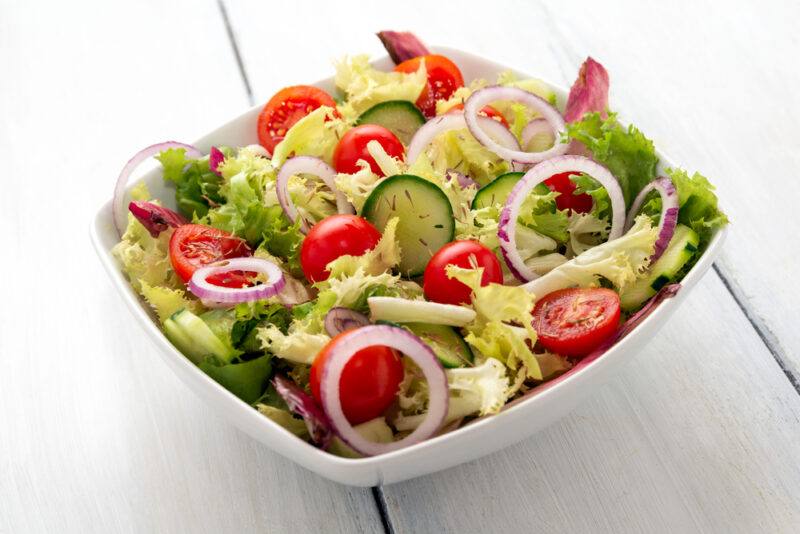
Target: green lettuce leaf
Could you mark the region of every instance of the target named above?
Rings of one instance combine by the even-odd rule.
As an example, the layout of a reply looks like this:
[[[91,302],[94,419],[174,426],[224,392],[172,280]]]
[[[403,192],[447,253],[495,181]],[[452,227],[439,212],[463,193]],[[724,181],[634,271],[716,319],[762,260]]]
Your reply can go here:
[[[201,312],[203,308],[199,301],[188,296],[184,290],[160,286],[152,286],[142,279],[140,291],[147,302],[153,308],[162,324],[171,316],[182,309],[186,309],[196,314]]]
[[[692,228],[700,237],[700,244],[701,250],[705,247],[713,234],[718,229],[729,223],[727,216],[718,208],[718,201],[714,186],[701,174],[695,173],[691,176],[685,171],[681,169],[668,169],[667,173],[673,181],[678,191],[680,209],[679,213],[678,222]]]
[[[594,159],[606,166],[619,182],[627,205],[629,205],[638,192],[655,178],[658,161],[653,143],[642,132],[632,125],[625,128],[616,121],[616,114],[610,114],[606,120],[602,119],[599,113],[590,113],[585,115],[581,121],[567,124],[567,138],[583,143],[591,153]]]
[[[289,157],[302,155],[318,157],[331,164],[333,152],[339,140],[347,128],[345,122],[341,119],[336,117],[334,109],[326,106],[322,106],[313,111],[293,125],[287,132],[284,138],[275,148],[272,159],[272,165],[278,169]]]
[[[222,365],[214,358],[208,358],[197,366],[226,389],[248,404],[252,403],[259,399],[267,386],[272,370],[270,355],[266,355],[243,363],[234,363]]]
[[[149,232],[132,214],[128,213],[128,224],[126,230],[121,239],[112,249],[112,255],[119,261],[133,288],[141,293],[143,282],[152,287],[162,287],[170,289],[180,289],[185,287],[173,270],[169,256],[169,241],[173,232],[172,228],[160,233],[158,237],[153,238]]]
[[[401,257],[401,251],[396,236],[396,231],[399,220],[398,216],[389,220],[377,245],[372,249],[359,256],[345,255],[338,258],[327,265],[331,278],[341,278],[347,276],[353,276],[358,270],[371,275],[378,275],[387,271],[399,264]]]
[[[336,73],[335,78],[335,84],[346,96],[345,102],[338,107],[340,113],[345,120],[352,123],[366,110],[379,103],[392,100],[403,100],[415,102],[427,83],[427,75],[423,60],[415,73],[386,72],[378,70],[370,65],[368,55],[357,55],[350,57],[346,57],[339,61],[335,62]]]
[[[208,156],[196,159],[186,157],[185,148],[167,149],[155,157],[161,162],[163,169],[163,177],[165,181],[173,183],[176,188],[176,204],[180,213],[190,219],[203,217],[207,214],[209,206],[225,202],[220,190],[224,180],[209,169]],[[223,153],[230,154],[230,149],[222,147]]]

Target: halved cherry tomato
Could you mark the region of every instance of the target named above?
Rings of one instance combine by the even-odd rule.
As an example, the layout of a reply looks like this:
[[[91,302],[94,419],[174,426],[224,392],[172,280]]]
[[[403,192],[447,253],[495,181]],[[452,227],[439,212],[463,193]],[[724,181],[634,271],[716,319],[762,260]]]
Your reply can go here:
[[[510,126],[504,116],[495,108],[489,105],[487,105],[482,108],[478,114],[480,115],[497,121],[504,125],[507,129]],[[465,108],[463,103],[459,103],[449,109],[446,113],[451,113],[461,111]]]
[[[404,61],[396,66],[394,70],[397,72],[412,73],[418,70],[420,63],[424,58],[427,72],[427,84],[416,101],[416,105],[428,119],[436,115],[436,100],[449,98],[455,90],[464,85],[463,77],[458,67],[447,57],[433,54],[417,57]]]
[[[335,101],[328,93],[316,87],[303,85],[298,85],[284,88],[277,92],[268,102],[259,115],[257,129],[260,144],[272,154],[273,150],[285,136],[287,131],[298,121],[319,107],[324,106],[336,107]]]
[[[229,258],[251,256],[252,252],[244,240],[225,231],[205,225],[195,224],[185,224],[175,229],[169,244],[170,261],[176,273],[184,282],[188,282],[197,269],[211,263]],[[245,273],[234,271],[208,277],[207,282],[225,287],[237,288],[247,286],[251,280]]]
[[[577,188],[576,184],[569,179],[570,176],[579,173],[571,172],[564,172],[552,176],[543,182],[552,190],[560,193],[556,199],[556,205],[559,210],[570,209],[577,213],[587,213],[591,211],[593,206],[593,200],[591,196],[585,193],[575,195],[574,192]]]
[[[339,383],[341,404],[345,416],[351,424],[356,425],[378,417],[392,404],[404,375],[403,363],[397,353],[388,347],[382,346],[370,346],[356,353],[344,367]],[[346,339],[352,331],[345,331],[333,338],[317,355],[312,365],[310,373],[310,384],[312,393],[316,400],[321,403],[320,382],[323,368],[328,357],[336,345]]]
[[[381,145],[388,155],[403,160],[404,156],[404,148],[402,143],[389,129],[378,125],[366,124],[349,129],[342,137],[336,147],[333,156],[334,166],[337,172],[350,174],[360,171],[357,160],[363,160],[368,162],[373,172],[379,176],[385,176],[367,149],[367,144],[371,141],[375,140]]]
[[[481,280],[482,287],[491,283],[502,283],[503,279],[502,269],[498,259],[492,251],[477,241],[471,240],[458,240],[445,245],[436,252],[427,264],[424,274],[423,290],[427,299],[436,302],[448,304],[455,304],[470,303],[472,299],[470,288],[458,280],[449,278],[446,272],[447,265],[454,265],[466,268],[483,268],[483,274]]]
[[[365,219],[354,215],[340,214],[328,217],[315,224],[308,233],[302,243],[300,258],[303,271],[309,282],[317,282],[327,279],[330,274],[326,267],[332,261],[343,255],[349,255],[358,256],[375,247],[381,238],[381,233],[370,223]]]
[[[533,326],[538,335],[538,341],[547,350],[566,356],[586,356],[618,328],[620,317],[620,297],[614,290],[603,288],[571,288],[552,292],[538,300],[533,311]]]

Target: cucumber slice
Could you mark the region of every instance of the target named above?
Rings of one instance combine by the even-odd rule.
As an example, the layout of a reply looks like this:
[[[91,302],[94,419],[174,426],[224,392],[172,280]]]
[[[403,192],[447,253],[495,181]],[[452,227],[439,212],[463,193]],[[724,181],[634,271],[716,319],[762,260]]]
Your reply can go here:
[[[513,188],[525,173],[521,172],[508,172],[497,177],[490,183],[479,189],[474,198],[471,207],[473,209],[480,209],[498,204],[502,207],[505,203],[508,196]],[[550,191],[548,187],[542,183],[537,185],[534,189],[534,193],[540,195],[548,194]]]
[[[471,366],[474,360],[474,356],[468,345],[455,329],[449,326],[423,323],[408,323],[404,325],[429,345],[445,368],[451,368]]]
[[[202,362],[206,356],[215,356],[225,363],[230,362],[232,358],[236,356],[236,352],[224,344],[201,318],[187,310],[180,310],[167,319],[163,325],[166,336],[181,352],[196,364]]]
[[[691,229],[679,223],[667,248],[660,258],[653,264],[645,277],[640,279],[632,285],[625,288],[620,292],[621,305],[623,310],[628,311],[636,310],[658,291],[662,287],[674,280],[675,276],[683,267],[697,253],[699,242],[699,236]]]
[[[408,146],[415,133],[426,121],[424,116],[413,103],[403,100],[393,100],[380,103],[368,109],[357,120],[356,125],[369,124],[375,124],[385,127],[394,133],[402,143]]]
[[[396,234],[401,250],[401,261],[398,267],[402,274],[409,277],[421,275],[432,255],[447,243],[453,240],[455,226],[451,204],[441,189],[431,182],[414,175],[394,175],[379,183],[368,197],[360,214],[382,232],[391,218],[399,217]]]

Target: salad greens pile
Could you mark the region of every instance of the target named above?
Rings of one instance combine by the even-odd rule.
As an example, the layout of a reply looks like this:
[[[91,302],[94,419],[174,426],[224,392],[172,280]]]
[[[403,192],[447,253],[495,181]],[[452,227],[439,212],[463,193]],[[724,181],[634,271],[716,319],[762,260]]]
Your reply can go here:
[[[300,216],[287,216],[278,174],[285,162],[296,156],[315,157],[338,171],[348,136],[370,116],[381,117],[383,129],[412,132],[434,120],[421,112],[454,113],[475,93],[494,86],[519,88],[556,107],[556,93],[543,82],[503,73],[493,80],[477,79],[434,95],[432,58],[390,73],[373,68],[366,56],[352,56],[335,63],[336,100],[325,100],[308,109],[269,142],[245,147],[216,147],[224,157],[217,166],[208,156],[193,158],[182,148],[168,148],[157,155],[166,182],[174,189],[176,210],[200,233],[182,243],[184,225],[157,233],[129,212],[125,231],[113,251],[132,286],[152,308],[169,339],[207,375],[268,418],[304,440],[314,441],[311,415],[295,408],[297,401],[280,392],[270,379],[285,376],[311,402],[318,402],[313,368],[333,343],[327,317],[342,307],[373,322],[385,322],[376,302],[402,308],[409,302],[426,303],[417,322],[393,324],[424,340],[445,368],[448,409],[440,428],[454,428],[470,419],[499,412],[509,401],[568,371],[581,356],[564,345],[551,344],[538,311],[546,296],[570,288],[605,289],[622,302],[622,320],[636,312],[665,284],[679,282],[708,246],[716,231],[727,223],[710,182],[700,174],[672,168],[664,171],[677,192],[677,219],[668,249],[657,259],[653,252],[667,222],[669,198],[653,191],[629,220],[623,236],[611,240],[613,195],[588,173],[566,173],[560,185],[545,181],[524,198],[515,226],[516,251],[536,278],[521,284],[504,261],[501,243],[508,198],[527,170],[488,149],[467,128],[444,131],[435,137],[415,161],[407,161],[379,137],[364,142],[352,172],[335,172],[335,191],[311,174],[291,175],[284,189]],[[593,109],[573,121],[548,144],[561,144],[605,167],[619,183],[626,210],[660,172],[654,144],[637,127],[623,125],[606,109]],[[207,263],[230,257],[230,246],[280,267],[286,286],[269,298],[222,305],[196,296],[183,269],[195,268],[208,246],[223,247]],[[434,396],[417,362],[398,357],[399,371],[389,403],[367,419],[348,416],[358,433],[371,441],[392,444],[421,426]],[[304,248],[315,232],[304,233],[301,222],[320,223],[338,215],[335,192],[344,194],[354,211],[376,227],[381,238],[358,252],[343,251],[321,265],[328,272],[325,279],[311,279]],[[430,298],[429,274],[441,244],[466,240],[479,243],[500,267],[498,278],[487,283],[487,264],[442,264],[439,277],[467,287],[469,320],[460,319],[453,305]],[[496,101],[491,109],[521,145],[525,126],[540,117],[536,111],[516,101]],[[359,453],[335,436],[323,446],[342,456],[359,457]],[[421,185],[404,190],[408,204],[390,185],[399,174]],[[132,199],[163,207],[141,183],[132,190]],[[377,370],[363,371],[359,383],[388,379]],[[433,249],[423,258],[408,256],[420,241]],[[452,226],[424,223],[430,213],[448,220]],[[348,394],[343,375],[340,394],[344,406]],[[217,233],[198,239],[205,227]],[[433,98],[432,107],[423,107],[422,98]],[[248,283],[267,283],[262,277]]]

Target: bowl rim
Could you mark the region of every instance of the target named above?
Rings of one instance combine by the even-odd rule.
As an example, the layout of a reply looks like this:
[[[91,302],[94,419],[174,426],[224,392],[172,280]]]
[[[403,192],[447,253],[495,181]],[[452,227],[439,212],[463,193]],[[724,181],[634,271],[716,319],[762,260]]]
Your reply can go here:
[[[601,357],[588,364],[578,372],[565,377],[556,384],[498,414],[478,420],[470,424],[405,448],[377,456],[357,458],[345,458],[322,450],[299,438],[239,399],[203,372],[171,344],[159,327],[150,308],[133,289],[101,235],[108,230],[103,226],[112,225],[111,200],[106,200],[95,213],[90,229],[92,244],[113,284],[126,302],[132,314],[161,350],[162,356],[177,375],[179,367],[191,377],[190,389],[197,387],[207,388],[235,402],[253,424],[261,426],[275,436],[282,436],[296,451],[272,449],[296,462],[307,467],[300,454],[313,455],[316,460],[333,467],[360,468],[376,467],[388,462],[419,455],[424,451],[466,439],[470,436],[500,424],[503,418],[531,409],[533,405],[545,402],[597,374],[626,352],[626,348],[635,342],[636,334],[650,324],[667,319],[672,308],[680,303],[673,299],[664,301],[627,336],[616,343]],[[728,233],[728,226],[716,231],[704,253],[682,280],[683,292],[691,289],[715,260]],[[525,77],[535,77],[522,71],[475,54],[451,47],[435,46],[430,50],[479,63],[486,70],[509,70]],[[202,149],[224,128],[247,119],[263,107],[259,104],[227,121],[192,143]],[[555,92],[560,103],[566,98],[567,90],[562,86],[537,77]],[[127,185],[128,191],[139,183],[152,180],[157,169],[146,173]],[[673,160],[656,148],[660,167],[675,166]],[[332,75],[309,85],[330,87],[334,80]],[[373,59],[372,64],[391,64],[387,54]],[[342,478],[327,474],[331,478]]]

